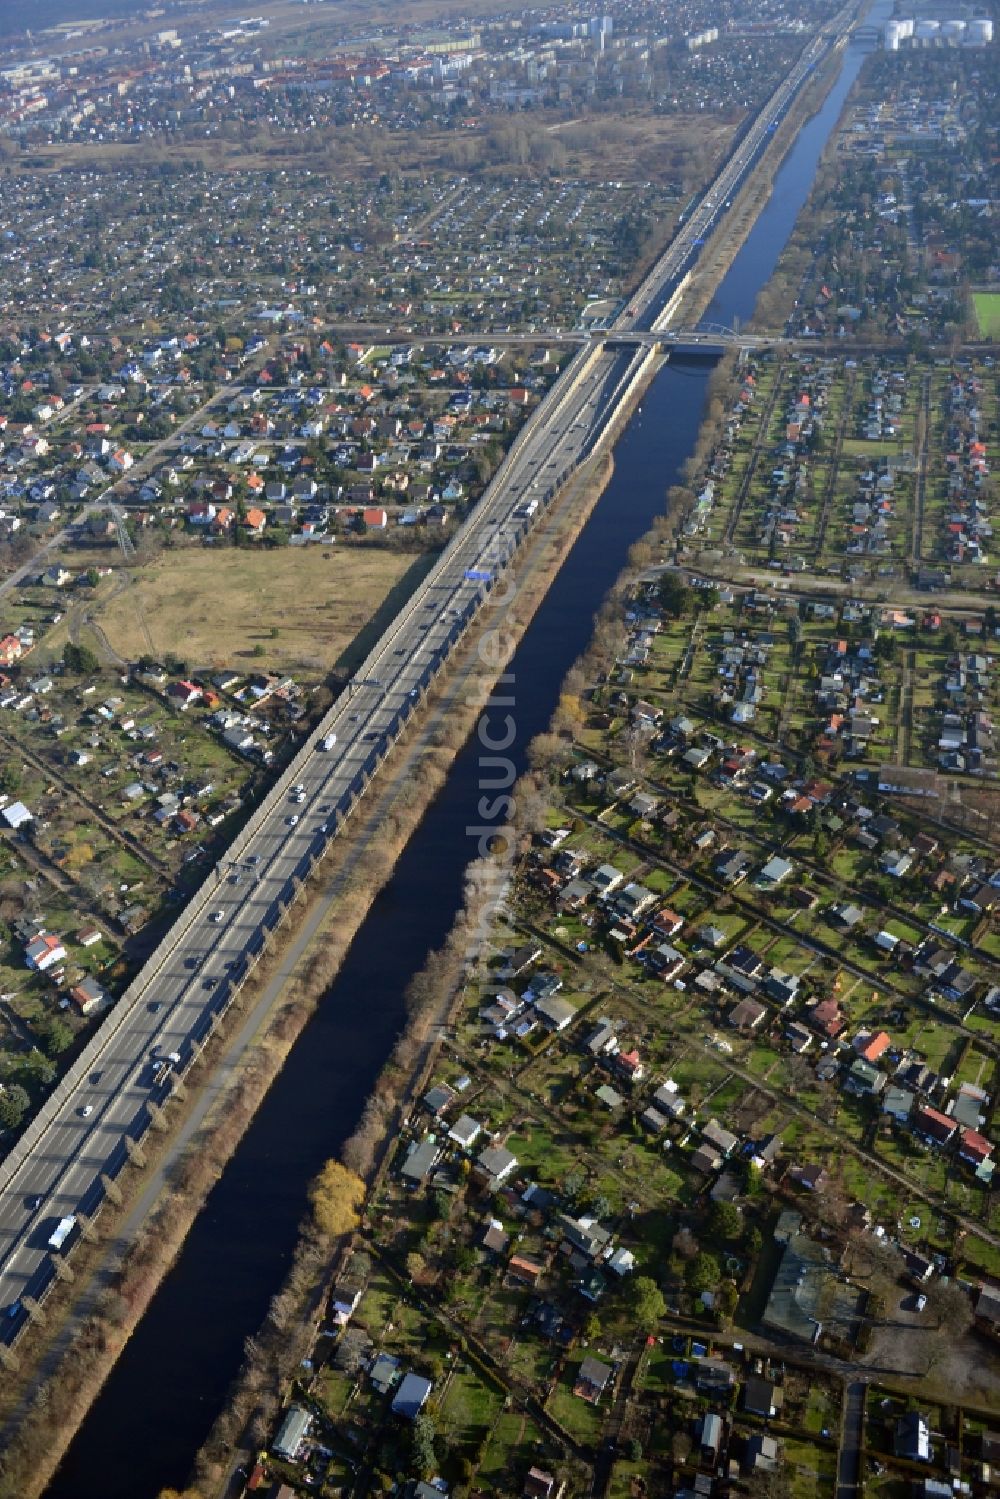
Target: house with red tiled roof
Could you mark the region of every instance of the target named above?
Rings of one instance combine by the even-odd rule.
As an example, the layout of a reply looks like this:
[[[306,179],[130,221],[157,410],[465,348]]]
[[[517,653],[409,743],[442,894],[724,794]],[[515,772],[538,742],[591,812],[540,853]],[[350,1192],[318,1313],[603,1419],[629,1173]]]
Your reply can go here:
[[[887,1032],[881,1031],[874,1035],[862,1032],[855,1039],[854,1045],[859,1055],[869,1062],[874,1063],[891,1047],[891,1039]]]
[[[913,1118],[913,1130],[929,1144],[939,1146],[947,1144],[952,1140],[958,1127],[956,1121],[928,1105],[922,1105],[916,1111]]]
[[[205,500],[193,500],[188,504],[186,512],[188,521],[193,525],[208,525],[215,519],[216,507]]]
[[[621,1075],[631,1082],[635,1082],[641,1079],[644,1074],[644,1067],[638,1052],[634,1047],[631,1051],[618,1053],[614,1060],[614,1065]]]
[[[658,912],[651,924],[654,931],[667,937],[671,937],[677,934],[682,928],[684,924],[683,918],[671,909],[665,907]]]
[[[257,508],[249,508],[246,513],[244,523],[247,530],[255,535],[260,535],[266,526],[267,518],[264,512]]]
[[[23,653],[22,641],[16,636],[8,634],[0,639],[0,666],[10,666],[19,660]]]
[[[168,691],[168,695],[175,704],[185,710],[193,704],[201,700],[202,692],[199,687],[188,681],[180,681],[171,685]]]
[[[508,1274],[510,1279],[533,1286],[537,1283],[544,1270],[544,1266],[523,1255],[516,1254],[511,1257],[508,1266]]]
[[[81,1015],[86,1015],[107,998],[106,992],[96,980],[88,976],[69,990],[69,998],[76,1007]]]
[[[59,938],[52,934],[42,933],[31,941],[25,948],[25,960],[28,967],[43,972],[63,961],[67,955],[66,949]]]
[[[845,1022],[836,999],[830,998],[819,1002],[807,1013],[808,1022],[829,1039],[835,1038],[844,1028]]]
[[[992,1142],[976,1131],[967,1127],[960,1130],[959,1135],[958,1156],[966,1163],[977,1169],[990,1160],[994,1148]]]

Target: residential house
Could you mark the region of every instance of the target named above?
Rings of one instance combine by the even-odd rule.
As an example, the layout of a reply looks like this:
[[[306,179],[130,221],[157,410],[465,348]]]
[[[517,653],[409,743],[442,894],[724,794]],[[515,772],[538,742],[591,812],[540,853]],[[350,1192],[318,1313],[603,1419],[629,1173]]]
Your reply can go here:
[[[930,1462],[932,1457],[930,1425],[928,1417],[917,1411],[909,1411],[897,1418],[893,1438],[895,1455],[912,1462]]]
[[[716,961],[714,967],[717,972],[745,994],[754,991],[764,976],[764,962],[748,945],[738,943],[722,958]]]
[[[421,1187],[440,1159],[441,1153],[440,1146],[429,1136],[412,1145],[400,1169],[400,1173],[406,1185],[412,1188]]]
[[[67,952],[59,938],[51,934],[43,932],[30,941],[25,948],[25,960],[28,967],[40,972],[45,972],[66,960]]]
[[[312,1424],[312,1418],[308,1411],[294,1404],[285,1415],[271,1449],[277,1457],[285,1461],[294,1463],[298,1458]]]
[[[737,1381],[736,1373],[732,1366],[722,1359],[698,1354],[693,1361],[695,1384],[700,1393],[726,1395],[735,1388]]]
[[[534,1012],[550,1030],[558,1033],[566,1029],[576,1016],[577,1008],[568,1001],[552,993],[539,998],[534,1005]]]
[[[958,1127],[955,1120],[928,1105],[924,1104],[919,1106],[913,1116],[912,1125],[914,1133],[929,1145],[938,1147],[951,1143]]]
[[[712,870],[721,883],[730,888],[738,886],[747,876],[752,861],[748,855],[739,849],[725,853],[716,860]]]
[[[862,1057],[858,1057],[850,1068],[844,1082],[845,1091],[860,1097],[876,1097],[886,1085],[886,1075]]]
[[[757,882],[761,889],[766,891],[778,888],[793,872],[794,867],[791,862],[779,856],[775,855],[770,858],[762,868],[757,878]]]
[[[433,1388],[431,1380],[409,1371],[404,1377],[397,1390],[390,1407],[392,1414],[399,1415],[412,1422],[419,1415]]]
[[[768,1013],[766,1006],[748,996],[736,1003],[727,1015],[728,1024],[742,1033],[748,1033],[756,1030],[766,1018]]]
[[[992,1160],[993,1143],[973,1128],[960,1128],[959,1135],[958,1152],[959,1158],[979,1175],[991,1176],[994,1164]]]
[[[574,1394],[592,1404],[598,1403],[613,1375],[613,1367],[592,1356],[586,1356],[581,1363],[574,1385]]]
[[[732,1154],[738,1144],[738,1137],[721,1126],[713,1117],[700,1129],[703,1142],[718,1150],[724,1158]]]
[[[448,1132],[448,1138],[465,1149],[469,1149],[481,1132],[482,1127],[477,1121],[467,1114],[462,1114],[453,1124]]]
[[[450,1105],[454,1102],[456,1095],[455,1090],[447,1084],[436,1084],[422,1098],[423,1106],[436,1118],[440,1118]]]
[[[107,993],[99,983],[91,976],[87,976],[69,990],[69,998],[84,1017],[108,998]]]
[[[700,1453],[702,1462],[712,1467],[717,1463],[723,1442],[725,1433],[723,1418],[719,1413],[710,1412],[704,1415],[701,1422],[700,1441]]]
[[[492,1187],[502,1183],[513,1173],[518,1163],[515,1155],[502,1146],[490,1146],[481,1151],[476,1160],[477,1174]]]

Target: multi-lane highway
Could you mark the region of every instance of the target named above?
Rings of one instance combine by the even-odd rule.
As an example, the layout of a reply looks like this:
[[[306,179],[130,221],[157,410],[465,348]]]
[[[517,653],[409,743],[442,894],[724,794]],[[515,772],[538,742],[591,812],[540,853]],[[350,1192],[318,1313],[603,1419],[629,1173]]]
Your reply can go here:
[[[833,47],[842,44],[857,6],[852,2],[809,43],[796,63],[756,116],[711,184],[680,224],[671,242],[615,324],[615,330],[650,329],[660,332],[667,327],[676,307],[675,294],[696,263],[703,246],[766,149],[779,124],[810,74]]]
[[[488,492],[338,701],[117,1005],[70,1077],[63,1082],[18,1149],[0,1167],[0,1310],[6,1341],[14,1339],[28,1320],[21,1297],[41,1295],[54,1274],[48,1240],[60,1219],[97,1210],[105,1194],[102,1176],[115,1176],[127,1160],[127,1140],[139,1141],[149,1127],[151,1110],[169,1096],[174,1076],[182,1075],[276,926],[297,888],[338,830],[463,633],[502,576],[520,543],[564,476],[590,452],[646,351],[589,349],[576,357],[575,371],[546,398],[546,418],[525,430]]]

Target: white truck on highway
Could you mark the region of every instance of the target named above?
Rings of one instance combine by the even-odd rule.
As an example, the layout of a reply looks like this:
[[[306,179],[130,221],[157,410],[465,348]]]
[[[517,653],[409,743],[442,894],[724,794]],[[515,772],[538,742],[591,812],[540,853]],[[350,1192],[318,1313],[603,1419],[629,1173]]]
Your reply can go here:
[[[63,1217],[47,1240],[47,1247],[54,1252],[60,1251],[63,1247],[76,1226],[76,1219],[75,1215]]]
[[[320,743],[320,748],[324,751],[329,751],[334,747],[337,741],[337,736],[335,732],[331,731],[324,736]]]

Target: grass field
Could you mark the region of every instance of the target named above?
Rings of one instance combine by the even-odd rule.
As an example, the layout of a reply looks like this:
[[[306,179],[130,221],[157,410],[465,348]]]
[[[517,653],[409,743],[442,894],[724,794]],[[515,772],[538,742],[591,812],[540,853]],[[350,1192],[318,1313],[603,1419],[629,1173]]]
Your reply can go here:
[[[988,338],[1000,337],[1000,293],[973,293],[973,301],[976,317],[981,335]]]
[[[156,654],[172,652],[196,667],[214,665],[298,672],[316,680],[351,654],[350,647],[391,595],[396,608],[429,564],[429,560],[380,549],[311,547],[270,550],[191,548],[166,551],[136,574],[137,582],[99,604],[92,613],[114,649],[131,661],[148,650],[137,607],[137,594]]]

